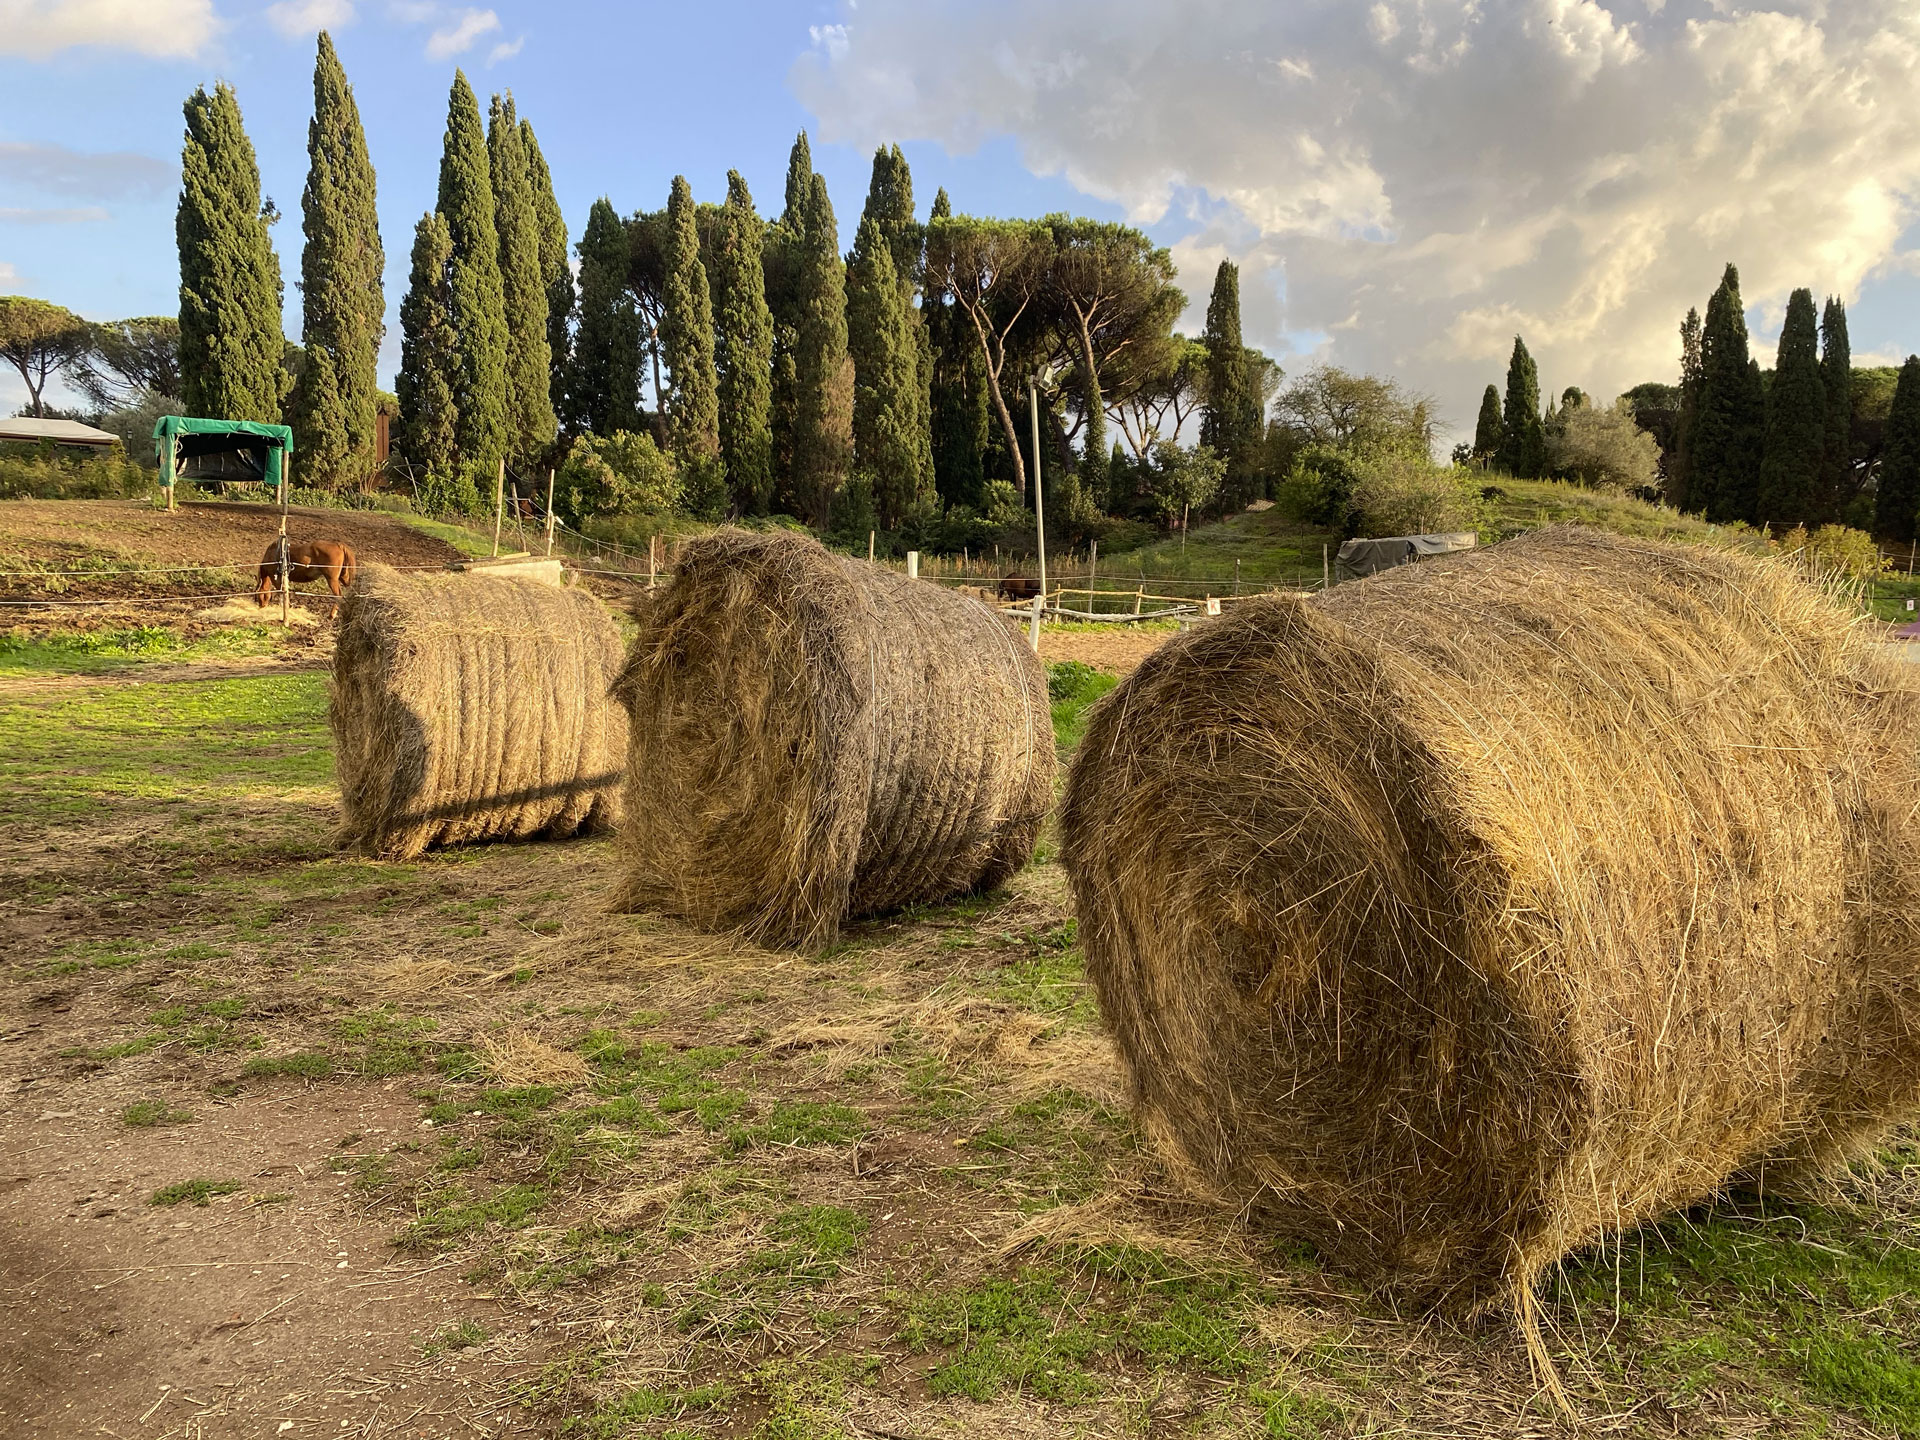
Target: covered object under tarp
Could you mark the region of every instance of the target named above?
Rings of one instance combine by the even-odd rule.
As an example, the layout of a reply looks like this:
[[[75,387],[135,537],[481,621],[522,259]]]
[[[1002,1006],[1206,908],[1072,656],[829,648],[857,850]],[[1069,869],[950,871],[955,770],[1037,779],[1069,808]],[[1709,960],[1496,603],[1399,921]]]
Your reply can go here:
[[[1443,533],[1367,539],[1354,539],[1343,542],[1337,552],[1335,574],[1338,580],[1356,579],[1420,559],[1474,548],[1478,538],[1474,532]]]
[[[292,432],[287,426],[258,422],[217,420],[168,415],[158,421],[153,432],[163,485],[167,487],[170,507],[175,479],[207,483],[258,483],[278,490],[287,472],[286,460],[292,449]]]

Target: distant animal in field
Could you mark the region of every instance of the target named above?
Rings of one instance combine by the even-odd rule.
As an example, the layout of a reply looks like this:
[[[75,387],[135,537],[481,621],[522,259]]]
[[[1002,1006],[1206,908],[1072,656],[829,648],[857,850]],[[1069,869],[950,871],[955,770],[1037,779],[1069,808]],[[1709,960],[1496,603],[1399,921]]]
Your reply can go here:
[[[353,551],[345,543],[330,541],[282,541],[276,538],[268,547],[259,565],[256,597],[259,606],[264,608],[280,582],[282,562],[281,545],[286,544],[287,577],[289,584],[325,581],[334,599],[334,612],[344,590],[353,583],[358,566]]]
[[[1017,603],[1031,601],[1040,595],[1040,582],[1034,578],[1022,576],[1006,576],[999,582],[998,593],[1001,598]]]

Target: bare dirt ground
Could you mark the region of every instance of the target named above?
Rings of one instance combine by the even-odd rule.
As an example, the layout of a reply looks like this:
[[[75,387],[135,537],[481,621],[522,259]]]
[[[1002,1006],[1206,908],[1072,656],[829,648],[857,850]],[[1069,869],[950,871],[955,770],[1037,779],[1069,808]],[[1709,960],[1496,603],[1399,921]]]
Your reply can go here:
[[[1129,673],[1150,653],[1177,632],[1173,627],[1114,626],[1106,628],[1043,629],[1040,654],[1047,661],[1074,660],[1122,675]]]

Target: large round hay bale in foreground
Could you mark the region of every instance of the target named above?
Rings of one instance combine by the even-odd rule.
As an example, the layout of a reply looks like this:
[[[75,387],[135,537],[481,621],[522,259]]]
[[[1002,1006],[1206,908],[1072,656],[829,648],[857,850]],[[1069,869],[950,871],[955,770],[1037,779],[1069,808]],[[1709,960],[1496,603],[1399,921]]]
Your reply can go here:
[[[577,835],[617,822],[626,715],[608,694],[620,662],[621,640],[613,618],[589,595],[529,581],[455,574],[409,574],[366,565],[342,606],[329,711],[343,806],[342,841],[391,858],[411,858],[431,846]]]
[[[761,944],[816,946],[831,942],[843,921],[999,884],[1029,860],[1051,798],[1055,762],[1045,670],[1000,615],[975,600],[833,553],[804,536],[724,531],[685,546],[671,582],[635,613],[641,627],[616,689],[631,715],[621,908],[663,910],[712,930],[738,930]]]
[[[1062,836],[1092,982],[1128,1067],[1142,1121],[1208,1186],[1408,1300],[1469,1309],[1512,1298],[1568,1250],[1751,1177],[1768,1184],[1845,1161],[1914,1109],[1920,1090],[1920,1018],[1914,682],[1822,596],[1776,563],[1562,528],[1338,587],[1311,601],[1263,599],[1165,646],[1100,706],[1068,780]]]

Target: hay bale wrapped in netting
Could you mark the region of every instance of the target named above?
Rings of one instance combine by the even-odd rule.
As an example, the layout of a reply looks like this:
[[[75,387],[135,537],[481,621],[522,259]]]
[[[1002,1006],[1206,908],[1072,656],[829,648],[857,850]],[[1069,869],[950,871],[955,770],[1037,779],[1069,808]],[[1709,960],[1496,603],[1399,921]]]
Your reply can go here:
[[[1050,801],[1055,762],[1045,671],[1025,643],[997,613],[973,599],[830,552],[802,535],[724,531],[683,547],[671,582],[635,613],[641,627],[615,691],[631,713],[624,882],[617,907],[668,911],[707,929],[737,929],[761,944],[818,945],[832,941],[844,920],[999,884],[1029,860]]]
[[[1916,682],[1820,594],[1774,562],[1559,528],[1296,599],[1259,600],[1162,648],[1092,718],[1067,786],[1062,839],[1091,976],[1147,1126],[1208,1185],[1412,1300],[1470,1308],[1513,1297],[1568,1250],[1749,1177],[1768,1184],[1845,1161],[1914,1108],[1920,1084]]]
[[[392,858],[411,858],[430,846],[579,834],[616,823],[627,721],[608,691],[620,664],[621,640],[613,619],[589,594],[526,581],[455,574],[407,574],[368,564],[343,602],[329,711],[344,811],[340,840]]]

